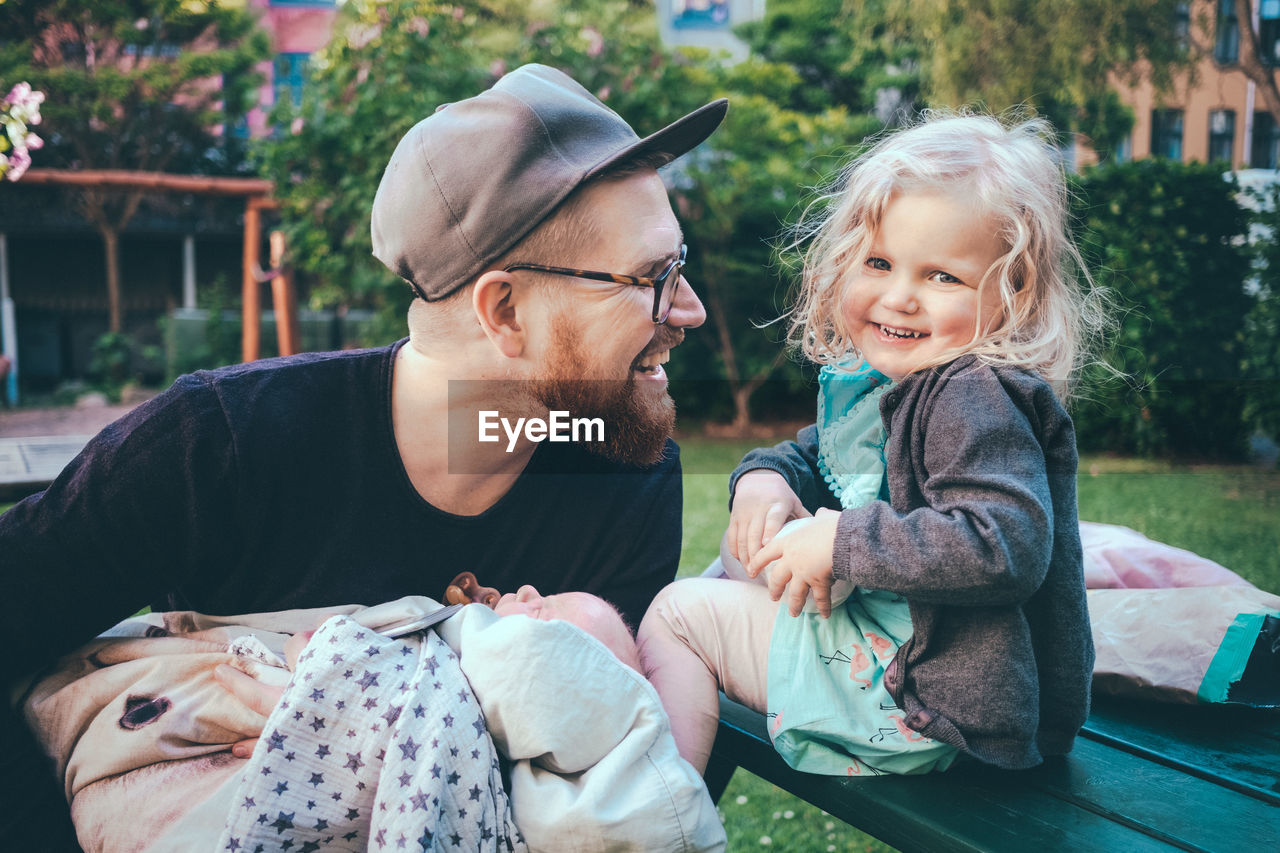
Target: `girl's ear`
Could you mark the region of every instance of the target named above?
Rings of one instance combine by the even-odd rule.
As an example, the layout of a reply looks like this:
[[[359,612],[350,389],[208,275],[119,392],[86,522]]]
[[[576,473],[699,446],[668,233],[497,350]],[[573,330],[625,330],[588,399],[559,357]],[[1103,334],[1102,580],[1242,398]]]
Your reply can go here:
[[[472,293],[473,308],[478,321],[485,334],[504,357],[515,358],[523,354],[527,342],[525,328],[521,325],[518,307],[517,291],[510,273],[495,270],[484,273],[477,281]]]

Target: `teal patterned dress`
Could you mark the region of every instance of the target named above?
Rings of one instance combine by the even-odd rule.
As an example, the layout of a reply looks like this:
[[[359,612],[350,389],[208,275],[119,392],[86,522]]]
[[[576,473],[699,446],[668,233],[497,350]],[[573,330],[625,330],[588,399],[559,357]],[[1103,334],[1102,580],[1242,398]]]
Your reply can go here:
[[[801,771],[831,775],[868,775],[920,773],[948,768],[958,753],[954,747],[931,740],[908,728],[883,683],[885,669],[913,630],[906,600],[898,594],[856,587],[827,620],[810,611],[793,618],[785,607],[779,606],[771,638],[767,698],[770,735],[776,748],[789,765]],[[884,450],[886,436],[878,405],[891,380],[867,366],[824,366],[819,378],[818,418],[820,471],[845,510],[887,497]]]

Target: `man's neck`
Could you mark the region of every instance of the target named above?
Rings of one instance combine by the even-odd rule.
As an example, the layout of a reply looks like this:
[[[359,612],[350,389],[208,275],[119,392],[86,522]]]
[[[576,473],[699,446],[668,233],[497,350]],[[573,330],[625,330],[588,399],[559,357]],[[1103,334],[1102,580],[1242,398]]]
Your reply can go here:
[[[499,409],[503,381],[486,377],[483,371],[459,375],[458,364],[466,364],[465,357],[447,362],[415,350],[410,341],[397,354],[392,381],[392,421],[397,449],[409,479],[420,496],[438,509],[456,515],[478,515],[492,506],[512,488],[531,458],[537,445],[521,437],[511,447],[500,429],[498,442],[478,442],[480,412]]]

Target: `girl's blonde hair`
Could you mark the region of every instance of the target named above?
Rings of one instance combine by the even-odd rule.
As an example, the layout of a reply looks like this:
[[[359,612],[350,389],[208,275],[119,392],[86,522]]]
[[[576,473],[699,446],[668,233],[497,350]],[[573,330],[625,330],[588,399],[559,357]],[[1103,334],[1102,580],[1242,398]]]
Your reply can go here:
[[[1053,384],[1060,397],[1067,399],[1093,339],[1107,323],[1098,292],[1069,233],[1068,193],[1050,125],[1042,119],[1000,119],[993,116],[929,111],[915,124],[884,136],[846,167],[832,188],[810,206],[797,229],[794,248],[808,241],[798,301],[789,314],[789,338],[809,359],[824,365],[860,356],[845,325],[841,309],[845,293],[866,260],[889,203],[902,192],[939,190],[971,197],[977,209],[996,220],[1006,250],[979,284],[980,291],[997,286],[1000,308],[988,328],[975,327],[972,342],[942,355],[929,368],[970,352],[985,362],[1020,366],[1037,372]]]

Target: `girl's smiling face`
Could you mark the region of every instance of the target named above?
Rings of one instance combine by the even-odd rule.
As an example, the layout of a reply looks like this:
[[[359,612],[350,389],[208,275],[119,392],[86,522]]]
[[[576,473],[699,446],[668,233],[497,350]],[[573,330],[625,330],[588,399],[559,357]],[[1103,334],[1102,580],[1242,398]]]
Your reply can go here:
[[[914,371],[943,362],[970,344],[987,329],[999,310],[998,288],[993,281],[980,290],[979,285],[995,262],[1006,253],[997,221],[957,194],[943,191],[914,191],[896,195],[888,204],[867,258],[846,283],[841,316],[849,335],[869,366],[897,381]]]

